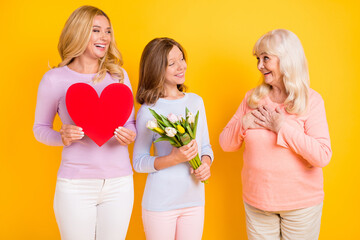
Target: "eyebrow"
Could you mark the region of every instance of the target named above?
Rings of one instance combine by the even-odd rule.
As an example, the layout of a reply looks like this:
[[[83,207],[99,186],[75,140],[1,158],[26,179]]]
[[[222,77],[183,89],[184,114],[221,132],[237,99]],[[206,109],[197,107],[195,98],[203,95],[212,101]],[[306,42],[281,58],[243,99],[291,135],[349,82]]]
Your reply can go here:
[[[95,25],[94,24],[93,29],[94,27],[101,28],[101,26]],[[107,29],[111,29],[111,27],[107,27]]]

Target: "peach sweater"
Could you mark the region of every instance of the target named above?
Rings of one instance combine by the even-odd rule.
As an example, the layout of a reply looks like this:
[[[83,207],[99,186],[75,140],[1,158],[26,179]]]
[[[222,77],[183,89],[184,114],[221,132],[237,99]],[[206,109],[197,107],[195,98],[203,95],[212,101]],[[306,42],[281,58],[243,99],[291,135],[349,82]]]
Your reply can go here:
[[[234,115],[224,129],[220,135],[220,145],[224,151],[237,151],[245,141],[245,147],[243,157],[244,162],[242,171],[243,201],[255,207],[267,211],[291,210],[308,207],[321,203],[324,197],[322,168],[329,163],[332,154],[323,98],[311,88],[309,94],[308,110],[302,115],[286,114],[283,105],[272,102],[269,97],[265,97],[260,104],[275,109],[278,105],[285,113],[285,121],[278,134],[265,129],[249,129],[245,131],[242,126],[242,118],[247,112],[252,111],[247,105],[247,100],[250,95],[251,91],[248,92]]]

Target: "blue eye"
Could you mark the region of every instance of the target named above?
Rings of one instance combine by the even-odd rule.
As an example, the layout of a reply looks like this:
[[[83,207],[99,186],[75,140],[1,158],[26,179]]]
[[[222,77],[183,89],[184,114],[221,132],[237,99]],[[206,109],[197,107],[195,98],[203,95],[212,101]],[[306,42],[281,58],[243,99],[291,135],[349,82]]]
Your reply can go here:
[[[268,56],[264,56],[264,60],[269,60],[270,58]]]

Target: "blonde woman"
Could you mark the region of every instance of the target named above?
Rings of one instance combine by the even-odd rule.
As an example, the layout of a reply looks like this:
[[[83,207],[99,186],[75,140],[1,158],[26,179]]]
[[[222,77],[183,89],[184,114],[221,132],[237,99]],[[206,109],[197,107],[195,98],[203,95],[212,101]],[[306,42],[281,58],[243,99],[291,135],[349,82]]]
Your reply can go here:
[[[201,240],[204,222],[204,207],[205,201],[204,184],[200,182],[207,179],[211,176],[210,169],[213,157],[213,152],[210,145],[204,104],[201,97],[193,93],[185,93],[185,75],[187,67],[184,48],[177,42],[169,38],[155,38],[146,45],[141,57],[138,89],[136,99],[142,105],[138,112],[136,123],[138,134],[134,147],[133,163],[135,171],[148,174],[142,202],[142,213],[143,223],[147,240]],[[154,119],[149,110],[150,108],[167,117],[170,113],[184,116],[186,107],[193,113],[199,112],[199,116],[196,139],[181,148],[174,148],[167,142],[152,143],[160,136],[146,128],[147,121]],[[200,167],[194,171],[187,162],[198,154],[201,158],[202,163]],[[154,154],[149,153],[153,143],[156,150]]]
[[[309,88],[309,76],[306,58],[300,41],[294,33],[283,29],[279,29],[268,32],[259,39],[254,46],[253,53],[258,60],[257,66],[262,75],[263,82],[257,87],[247,93],[235,114],[220,135],[220,145],[224,151],[237,151],[245,141],[244,160],[242,172],[243,198],[245,207],[248,239],[298,239],[311,240],[318,239],[320,228],[322,208],[324,196],[322,168],[329,163],[332,153],[323,99],[318,93]]]
[[[134,115],[134,109],[124,126],[116,130],[113,138],[100,147],[84,134],[81,128],[74,125],[66,109],[65,96],[67,90],[73,83],[86,83],[91,85],[99,95],[104,88],[113,83],[124,83],[131,89],[130,82],[126,72],[121,68],[122,58],[116,46],[112,27],[108,16],[100,9],[90,6],[82,6],[74,11],[67,21],[61,34],[58,48],[62,61],[58,67],[47,72],[41,81],[38,92],[34,126],[33,130],[37,140],[45,144],[53,146],[63,146],[62,157],[55,191],[54,208],[56,218],[62,239],[69,240],[96,239],[125,239],[133,204],[133,180],[127,145],[134,141],[136,134]],[[59,133],[53,129],[53,121],[57,112],[63,124]]]

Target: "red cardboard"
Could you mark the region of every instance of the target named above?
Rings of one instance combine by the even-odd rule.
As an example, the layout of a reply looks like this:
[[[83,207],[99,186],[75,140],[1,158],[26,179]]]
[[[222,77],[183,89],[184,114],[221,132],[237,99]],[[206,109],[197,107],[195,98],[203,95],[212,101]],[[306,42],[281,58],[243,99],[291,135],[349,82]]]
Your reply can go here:
[[[66,94],[66,104],[68,112],[70,116],[76,125],[81,127],[86,135],[94,141],[100,147],[112,137],[116,128],[125,124],[131,113],[133,108],[133,96],[131,90],[125,84],[117,83],[110,84],[104,89],[99,98],[95,89],[88,84],[82,83],[76,83],[69,87]]]

